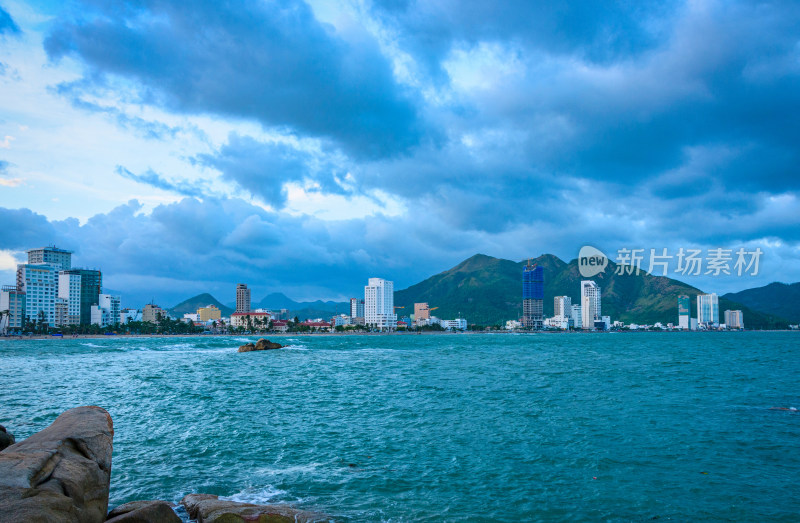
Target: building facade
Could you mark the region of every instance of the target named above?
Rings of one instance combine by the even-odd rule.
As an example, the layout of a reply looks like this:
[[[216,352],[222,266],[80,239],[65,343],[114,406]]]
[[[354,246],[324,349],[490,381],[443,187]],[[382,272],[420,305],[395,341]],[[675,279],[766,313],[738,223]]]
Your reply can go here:
[[[72,252],[58,248],[54,246],[28,250],[27,252],[29,264],[45,264],[54,266],[59,271],[71,269],[71,258]]]
[[[102,276],[101,271],[92,269],[71,269],[60,272],[59,276],[63,274],[75,275],[80,276],[80,296],[79,300],[80,314],[79,324],[86,325],[91,324],[91,305],[99,305],[99,296],[102,291]]]
[[[81,291],[81,278],[79,274],[72,274],[62,270],[59,274],[58,293],[58,297],[66,301],[67,307],[66,320],[64,325],[78,325],[80,321]]]
[[[247,312],[251,310],[251,292],[246,284],[237,284],[236,293],[236,308],[235,312],[240,313]]]
[[[365,289],[364,305],[365,325],[382,330],[392,330],[396,328],[397,317],[394,312],[393,287],[393,282],[379,278],[370,278]]]
[[[571,315],[572,302],[570,296],[555,296],[554,299],[554,312],[553,316],[560,316],[567,317]]]
[[[588,280],[581,281],[581,313],[582,315],[581,328],[588,329],[593,329],[595,320],[601,320],[601,289],[594,281]]]
[[[58,267],[46,264],[19,264],[17,268],[17,288],[25,293],[25,322],[43,322],[50,326],[56,325],[56,309],[55,305],[57,297],[57,281]]]
[[[414,321],[426,320],[430,319],[430,308],[427,302],[421,303],[414,303]]]
[[[0,288],[0,312],[4,312],[0,320],[0,332],[5,333],[11,331],[21,331],[24,325],[25,319],[25,312],[26,298],[25,293],[17,288],[17,286],[10,285]]]
[[[199,308],[197,309],[198,321],[204,322],[221,319],[221,310],[213,305],[208,305],[208,306]],[[238,288],[237,291],[237,307],[239,303],[238,296]],[[249,298],[248,301],[248,310],[243,312],[249,312]]]
[[[158,323],[160,319],[168,316],[167,312],[163,309],[156,305],[152,304],[147,304],[144,308],[142,312],[142,322]]]
[[[743,314],[741,310],[726,310],[724,313],[724,321],[728,329],[744,329]]]
[[[679,295],[678,298],[678,329],[688,330],[690,327],[690,299],[688,295]]]
[[[543,267],[529,264],[524,267],[522,281],[523,309],[522,322],[525,328],[542,329],[544,320],[543,311],[544,284]]]
[[[350,298],[350,316],[352,319],[359,318],[364,318],[365,314],[365,300],[357,298]]]
[[[719,326],[719,312],[718,297],[716,293],[709,294],[697,295],[697,320],[699,325],[707,328]]]

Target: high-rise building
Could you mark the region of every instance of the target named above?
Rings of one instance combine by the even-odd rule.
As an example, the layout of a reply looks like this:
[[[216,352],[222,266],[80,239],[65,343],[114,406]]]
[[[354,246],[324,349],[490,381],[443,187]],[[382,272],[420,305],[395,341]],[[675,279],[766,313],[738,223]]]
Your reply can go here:
[[[80,316],[79,323],[83,325],[91,324],[91,309],[92,305],[99,305],[99,297],[102,287],[102,276],[101,271],[93,269],[72,269],[63,271],[59,275],[59,279],[61,274],[75,275],[80,276]]]
[[[17,268],[17,288],[25,293],[25,321],[34,322],[43,322],[50,326],[56,325],[57,274],[58,267],[47,264],[19,264]]]
[[[678,326],[679,329],[688,330],[690,327],[690,299],[688,295],[678,295],[678,313],[679,317]]]
[[[706,327],[719,327],[719,312],[718,297],[716,293],[708,294],[698,295],[697,300],[697,320],[699,325]]]
[[[25,320],[25,313],[26,297],[24,292],[19,289],[14,285],[0,287],[0,311],[4,311],[1,319],[0,317],[0,332],[5,333],[9,331],[18,331],[22,330]]]
[[[522,280],[523,288],[523,311],[522,320],[523,326],[528,328],[541,329],[543,326],[543,308],[544,286],[543,267],[532,265],[529,263],[524,267]]]
[[[365,285],[365,296],[364,300],[365,320],[366,325],[382,330],[393,330],[396,326],[397,317],[394,311],[393,286],[393,282],[379,278],[369,278],[367,287]]]
[[[71,269],[71,258],[72,252],[58,248],[54,246],[32,249],[27,251],[29,264],[45,264],[57,267],[57,271],[67,270]]]
[[[354,298],[350,298],[350,315],[351,319],[358,318],[364,318],[365,312],[365,303],[364,299]]]
[[[584,279],[581,283],[581,298],[582,328],[587,329],[593,329],[595,320],[601,320],[601,288],[593,281]]]
[[[573,322],[574,329],[581,329],[583,324],[582,323],[582,309],[581,305],[572,305],[571,310],[571,314]]]
[[[555,296],[554,299],[554,316],[562,316],[569,317],[571,314],[572,304],[570,296]]]
[[[78,325],[80,322],[81,290],[81,278],[80,274],[71,274],[65,271],[60,271],[58,278],[58,298],[66,301],[66,316],[63,325]]]
[[[725,310],[724,313],[724,318],[727,329],[744,329],[743,314],[741,310]]]
[[[422,303],[414,303],[414,321],[426,320],[430,319],[430,311],[429,304],[426,302]]]
[[[251,311],[251,292],[246,284],[237,284],[236,293],[236,313],[243,313]]]

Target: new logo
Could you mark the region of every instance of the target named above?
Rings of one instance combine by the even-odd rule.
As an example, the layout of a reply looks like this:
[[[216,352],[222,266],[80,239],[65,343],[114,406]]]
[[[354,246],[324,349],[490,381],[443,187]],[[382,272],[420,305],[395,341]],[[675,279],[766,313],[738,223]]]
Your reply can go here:
[[[596,248],[588,245],[581,247],[578,258],[579,271],[582,276],[586,278],[590,278],[604,271],[608,264],[608,259],[603,252]]]

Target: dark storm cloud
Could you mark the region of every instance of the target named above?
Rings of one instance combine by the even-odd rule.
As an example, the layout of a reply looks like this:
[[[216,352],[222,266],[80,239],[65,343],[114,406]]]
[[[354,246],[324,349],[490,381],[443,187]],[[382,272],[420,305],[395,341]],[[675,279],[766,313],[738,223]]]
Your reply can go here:
[[[260,142],[250,137],[234,133],[229,136],[228,142],[212,154],[202,154],[193,159],[195,163],[212,168],[222,173],[225,178],[236,183],[251,194],[276,207],[282,207],[286,199],[285,183],[310,181],[319,185],[317,190],[327,193],[344,194],[348,193],[336,179],[347,174],[324,156],[301,150],[291,145],[283,143]]]
[[[0,35],[7,34],[19,34],[20,30],[19,28],[9,13],[0,5]]]
[[[142,101],[189,113],[212,113],[257,120],[264,125],[330,139],[356,156],[376,157],[401,153],[420,141],[423,131],[414,106],[394,80],[389,63],[380,53],[375,42],[366,37],[348,43],[315,19],[308,5],[296,0],[265,3],[234,2],[228,5],[210,1],[190,3],[162,1],[129,2],[124,4],[77,6],[75,17],[56,20],[44,45],[52,60],[69,54],[82,60],[88,68],[87,79],[100,81],[104,75],[114,75],[135,81],[141,88]]]
[[[567,0],[552,2],[511,1],[495,2],[445,0],[440,2],[379,0],[373,3],[373,13],[399,33],[400,43],[426,65],[433,76],[444,79],[441,63],[455,43],[471,45],[481,41],[518,41],[525,47],[541,49],[556,54],[575,54],[595,62],[605,63],[639,54],[657,45],[673,19],[675,2],[571,2]]]

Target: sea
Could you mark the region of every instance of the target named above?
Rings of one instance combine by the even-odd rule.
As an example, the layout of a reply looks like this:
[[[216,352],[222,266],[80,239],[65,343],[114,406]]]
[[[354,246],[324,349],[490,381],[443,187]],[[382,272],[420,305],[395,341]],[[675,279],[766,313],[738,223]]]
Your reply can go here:
[[[237,347],[258,337],[75,338],[0,341],[0,422],[20,440],[46,427],[66,408],[97,404],[110,412],[115,427],[110,506],[141,499],[179,500],[188,493],[207,493],[238,501],[287,505],[326,514],[337,521],[800,521],[800,410],[800,376],[800,332],[634,332],[628,333],[389,335],[316,335],[276,338],[285,349],[237,354]]]

